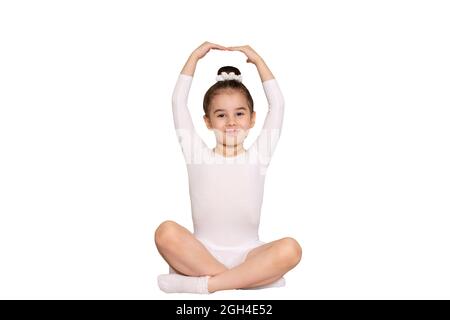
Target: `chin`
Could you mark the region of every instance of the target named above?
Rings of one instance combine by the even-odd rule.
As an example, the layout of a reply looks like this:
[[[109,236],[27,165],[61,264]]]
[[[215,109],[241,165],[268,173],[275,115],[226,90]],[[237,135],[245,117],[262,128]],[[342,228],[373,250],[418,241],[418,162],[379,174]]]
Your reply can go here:
[[[227,141],[229,140],[221,141],[220,143],[229,147],[235,146],[239,146],[238,145],[243,143],[245,139],[230,139],[232,140]]]
[[[216,142],[219,144],[225,145],[229,147],[236,146],[243,143],[247,136],[247,132],[241,132],[236,136],[231,136],[227,137],[226,135],[221,133],[216,135]]]

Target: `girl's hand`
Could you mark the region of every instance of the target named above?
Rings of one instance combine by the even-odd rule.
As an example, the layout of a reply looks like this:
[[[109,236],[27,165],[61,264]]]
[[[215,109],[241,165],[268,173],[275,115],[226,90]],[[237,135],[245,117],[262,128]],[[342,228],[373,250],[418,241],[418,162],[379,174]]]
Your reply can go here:
[[[208,42],[205,42],[196,49],[194,51],[192,54],[192,56],[197,57],[195,58],[200,59],[202,58],[212,49],[216,49],[228,51],[230,50],[226,47],[216,44]]]
[[[262,60],[262,59],[255,51],[255,50],[248,45],[244,45],[246,46],[237,46],[229,47],[227,48],[233,51],[240,51],[244,53],[247,57],[247,63],[252,63],[256,65],[257,63],[258,62]]]

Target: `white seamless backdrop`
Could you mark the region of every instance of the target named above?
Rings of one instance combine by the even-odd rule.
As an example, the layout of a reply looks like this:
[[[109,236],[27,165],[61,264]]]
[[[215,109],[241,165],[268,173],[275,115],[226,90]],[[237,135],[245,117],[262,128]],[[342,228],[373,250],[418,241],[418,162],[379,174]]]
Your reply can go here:
[[[343,299],[450,298],[449,256],[450,164],[450,61],[450,5],[445,1],[226,1],[167,1],[144,1],[2,1],[0,5],[0,299]],[[192,230],[187,174],[174,129],[171,111],[171,96],[177,77],[190,53],[205,40],[228,46],[249,44],[266,60],[284,93],[286,111],[282,134],[267,174],[260,233],[263,242],[287,236],[295,237],[303,246],[303,258],[298,267],[286,275],[287,287],[274,289],[221,291],[209,296],[166,294],[157,288],[156,275],[167,272],[167,266],[154,247],[153,232],[161,221],[172,219]],[[202,121],[202,98],[220,66],[230,64],[239,67],[254,98],[258,121],[247,142],[247,146],[256,138],[268,107],[255,66],[248,64],[242,52],[212,52],[199,62],[191,90],[189,105],[197,130],[212,148],[215,140]]]

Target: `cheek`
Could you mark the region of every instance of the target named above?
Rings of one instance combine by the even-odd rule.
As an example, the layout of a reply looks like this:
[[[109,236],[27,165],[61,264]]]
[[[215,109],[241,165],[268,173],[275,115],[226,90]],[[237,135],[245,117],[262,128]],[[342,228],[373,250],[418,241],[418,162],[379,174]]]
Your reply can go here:
[[[223,119],[219,118],[214,118],[211,122],[212,127],[215,128],[220,128],[224,126],[224,122],[225,122]]]
[[[250,117],[246,116],[247,117],[243,117],[240,121],[240,125],[242,128],[246,128],[246,129],[250,127],[251,125],[251,121]]]

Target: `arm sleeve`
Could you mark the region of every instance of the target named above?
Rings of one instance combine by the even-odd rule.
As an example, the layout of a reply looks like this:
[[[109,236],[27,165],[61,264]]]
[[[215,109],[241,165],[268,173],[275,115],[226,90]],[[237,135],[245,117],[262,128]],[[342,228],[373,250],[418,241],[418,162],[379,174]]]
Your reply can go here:
[[[191,160],[197,150],[201,150],[202,147],[206,147],[206,145],[196,132],[192,120],[187,104],[190,89],[193,77],[185,74],[180,74],[175,86],[172,97],[172,106],[173,118],[178,140],[182,148],[183,154],[187,163]]]
[[[261,133],[259,135],[254,143],[254,147],[258,150],[259,159],[263,164],[268,165],[279,139],[283,122],[284,110],[284,98],[278,84],[276,79],[265,80],[262,84],[268,103],[268,110]]]

